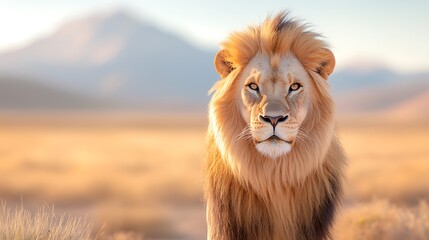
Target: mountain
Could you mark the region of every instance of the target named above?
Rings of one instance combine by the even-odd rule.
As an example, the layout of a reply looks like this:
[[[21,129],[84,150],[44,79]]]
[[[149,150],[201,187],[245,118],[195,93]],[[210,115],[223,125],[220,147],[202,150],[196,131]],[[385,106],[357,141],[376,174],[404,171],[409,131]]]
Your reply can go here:
[[[399,119],[406,119],[410,118],[421,119],[429,120],[429,110],[428,112],[429,104],[429,91],[425,91],[425,92],[403,102],[391,108],[386,109],[383,114]]]
[[[373,69],[369,71],[362,71],[358,69],[348,68],[350,69],[344,69],[333,74],[329,80],[337,107],[338,113],[343,115],[352,114],[375,114],[387,116],[391,115],[397,117],[399,112],[407,112],[411,114],[407,115],[412,118],[419,118],[424,117],[429,119],[429,110],[428,112],[429,102],[425,102],[426,97],[429,93],[429,73],[400,74],[388,69],[380,68]],[[406,108],[413,109],[412,112]]]
[[[373,86],[380,86],[382,85],[400,81],[404,77],[387,68],[376,68],[368,70],[357,67],[348,67],[348,68],[337,70],[333,72],[329,79],[332,89],[334,95],[340,95],[350,91],[353,91],[357,89],[365,88]]]
[[[203,112],[209,100],[207,92],[218,78],[213,66],[214,52],[199,49],[174,34],[161,30],[152,23],[145,22],[125,11],[118,11],[110,13],[97,14],[68,22],[61,26],[52,34],[18,50],[0,53],[0,109],[88,109],[170,111],[179,111],[186,110]],[[339,115],[356,114],[374,114],[397,116],[402,112],[417,116],[425,116],[429,114],[427,101],[429,93],[429,73],[402,74],[385,67],[365,61],[335,71],[328,81],[331,86]]]
[[[212,65],[214,53],[199,50],[184,40],[172,34],[160,30],[151,24],[143,22],[126,12],[118,11],[110,14],[102,14],[91,16],[64,24],[52,35],[39,40],[28,46],[18,50],[0,54],[0,75],[15,76],[22,78],[36,79],[40,83],[83,96],[96,98],[107,101],[115,101],[117,107],[154,108],[162,107],[169,108],[179,107],[200,108],[208,101],[207,92],[217,77]]]
[[[69,109],[100,109],[109,107],[105,103],[92,98],[80,96],[72,93],[39,83],[25,79],[18,79],[14,77],[2,77],[0,80],[0,109],[19,110],[44,110],[48,109],[52,110]]]

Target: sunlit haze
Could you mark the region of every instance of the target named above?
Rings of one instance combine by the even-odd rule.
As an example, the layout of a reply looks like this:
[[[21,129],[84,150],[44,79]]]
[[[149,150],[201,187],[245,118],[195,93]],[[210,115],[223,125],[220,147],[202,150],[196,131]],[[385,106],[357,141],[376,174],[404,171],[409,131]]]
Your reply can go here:
[[[0,0],[0,239],[138,240],[145,239],[204,239],[216,229],[239,236],[256,236],[261,233],[274,239],[321,239],[331,225],[332,239],[399,240],[429,240],[429,110],[429,0],[401,1],[395,0],[325,1],[275,0],[255,1],[155,0]],[[242,31],[251,24],[259,30],[264,20],[284,10],[292,17],[307,23],[310,29],[322,35],[336,57],[336,67],[331,75],[332,58],[316,44],[303,58],[294,47],[297,59],[268,60],[231,69],[229,62],[235,67],[250,49],[240,46],[247,38],[235,39],[240,47],[228,49],[233,58],[220,54],[214,67],[213,61],[222,43],[232,31]],[[283,28],[282,36],[293,36],[296,44],[302,46],[315,42],[313,38],[298,38],[290,28]],[[341,205],[336,200],[342,191]],[[348,166],[341,169],[345,158]],[[216,226],[217,221],[229,226]],[[268,28],[271,34],[278,30]],[[280,236],[274,235],[289,229]]]
[[[92,0],[84,1],[57,1],[49,0],[27,1],[0,1],[0,51],[6,51],[24,46],[39,38],[48,35],[57,29],[62,23],[94,13],[114,11],[118,9],[125,9],[141,19],[182,37],[201,48],[212,50],[218,48],[218,44],[232,31],[241,29],[250,24],[257,24],[264,20],[268,13],[275,13],[281,10],[288,9],[292,16],[305,20],[311,23],[315,30],[326,36],[337,58],[339,68],[348,66],[369,67],[389,67],[401,72],[429,71],[429,63],[427,57],[429,50],[429,32],[425,30],[429,28],[429,2],[421,0],[409,2],[401,1],[364,1],[352,2],[335,0],[309,3],[309,1],[278,1],[272,0],[251,2],[242,0],[236,1],[206,1],[188,0],[184,1],[150,0],[139,1],[135,0],[113,1]]]

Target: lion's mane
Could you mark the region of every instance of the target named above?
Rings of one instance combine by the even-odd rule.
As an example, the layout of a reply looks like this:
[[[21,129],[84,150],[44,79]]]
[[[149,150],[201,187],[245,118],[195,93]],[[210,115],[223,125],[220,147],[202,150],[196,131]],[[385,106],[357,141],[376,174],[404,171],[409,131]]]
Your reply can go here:
[[[329,91],[327,82],[320,71],[322,62],[322,50],[327,47],[318,34],[309,31],[307,26],[288,18],[286,14],[282,13],[275,17],[269,18],[261,25],[252,27],[242,32],[233,33],[222,45],[228,52],[227,60],[233,69],[229,75],[216,83],[212,90],[213,95],[209,105],[209,122],[206,167],[205,196],[207,203],[208,236],[212,239],[324,239],[328,237],[334,213],[342,192],[342,175],[345,159],[343,151],[335,134],[334,107]],[[275,160],[270,159],[260,154],[250,142],[236,137],[246,125],[240,113],[240,85],[235,81],[240,75],[242,70],[253,56],[261,52],[268,55],[293,53],[307,70],[312,80],[312,92],[310,108],[305,120],[300,128],[307,135],[300,138],[304,140],[295,145],[289,153]]]

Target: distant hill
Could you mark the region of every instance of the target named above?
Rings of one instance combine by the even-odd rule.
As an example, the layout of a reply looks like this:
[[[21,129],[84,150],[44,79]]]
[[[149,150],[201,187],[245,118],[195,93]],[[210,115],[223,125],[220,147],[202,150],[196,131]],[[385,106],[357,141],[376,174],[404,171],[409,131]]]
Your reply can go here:
[[[21,78],[37,79],[39,82],[83,96],[88,96],[111,101],[118,101],[118,106],[136,108],[155,108],[168,106],[202,108],[208,100],[207,91],[218,77],[213,68],[214,53],[200,50],[182,39],[172,34],[164,32],[149,23],[145,23],[125,12],[120,11],[112,13],[96,15],[70,22],[62,26],[52,35],[39,40],[28,46],[18,50],[0,54],[0,75],[12,76],[17,75]]]
[[[161,30],[151,23],[143,21],[124,11],[117,11],[106,14],[97,14],[65,23],[55,33],[18,50],[0,53],[0,109],[113,109],[161,111],[179,111],[186,110],[203,112],[209,100],[207,92],[218,78],[213,66],[214,52],[199,49],[176,35]],[[359,63],[344,69],[336,70],[329,80],[340,115],[353,114],[377,114],[397,116],[403,111],[418,116],[428,116],[429,73],[400,74],[390,69],[373,65],[363,68]]]
[[[407,119],[412,118],[429,120],[429,91],[426,91],[420,94],[398,104],[383,111],[381,114],[398,119]]]
[[[425,96],[429,94],[429,73],[403,74],[399,74],[387,69],[374,69],[370,71],[358,71],[354,69],[345,69],[332,75],[332,77],[329,81],[332,87],[332,91],[336,102],[338,113],[343,115],[352,114],[376,114],[388,116],[392,114],[397,118],[399,112],[408,112],[410,118],[419,118],[424,117],[429,119],[429,102],[425,102]],[[412,110],[406,109],[409,104]]]
[[[0,80],[0,110],[59,110],[70,109],[68,110],[77,109],[95,109],[108,108],[108,106],[105,102],[101,102],[91,98],[78,95],[33,81],[29,81],[25,79],[19,79],[11,77],[2,77]]]

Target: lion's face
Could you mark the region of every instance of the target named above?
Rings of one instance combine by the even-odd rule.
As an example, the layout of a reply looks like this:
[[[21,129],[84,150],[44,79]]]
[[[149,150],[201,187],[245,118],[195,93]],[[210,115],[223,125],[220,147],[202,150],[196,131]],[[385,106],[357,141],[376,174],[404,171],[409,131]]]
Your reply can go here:
[[[257,150],[264,155],[274,159],[289,152],[297,142],[298,131],[307,114],[309,104],[308,99],[311,89],[309,85],[310,79],[304,68],[298,60],[292,55],[286,56],[287,57],[256,55],[244,69],[240,77],[241,89],[241,114],[248,126],[243,132],[243,136],[250,135]]]
[[[209,143],[217,157],[224,159],[234,174],[263,193],[266,185],[279,181],[290,184],[302,183],[310,173],[322,165],[334,135],[334,107],[329,88],[328,79],[335,66],[335,57],[319,35],[308,30],[306,25],[285,18],[282,14],[274,18],[269,18],[260,26],[252,26],[243,31],[233,33],[222,45],[214,60],[214,67],[221,77],[210,91],[213,95],[209,104]],[[267,161],[267,157],[276,161]]]

